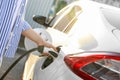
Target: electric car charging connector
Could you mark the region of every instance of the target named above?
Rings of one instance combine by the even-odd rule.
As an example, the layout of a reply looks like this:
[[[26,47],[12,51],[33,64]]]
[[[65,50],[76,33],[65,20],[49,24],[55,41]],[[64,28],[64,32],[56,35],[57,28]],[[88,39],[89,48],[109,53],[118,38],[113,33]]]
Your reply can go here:
[[[25,56],[29,54],[34,51],[36,51],[36,50],[40,52],[41,54],[42,55],[42,54],[44,51],[44,46],[39,46],[36,48],[31,49],[26,52],[15,61],[14,60],[13,64],[10,65],[10,66],[6,71],[1,77],[0,80],[4,80],[4,79],[9,72],[21,59]],[[49,57],[54,60],[58,55],[59,51],[60,51],[60,47],[58,46],[57,48],[56,46],[57,52],[52,51],[49,49],[51,51],[48,51],[49,55],[48,57]],[[45,67],[43,63],[44,68],[43,66],[43,70],[46,66],[45,64]],[[50,61],[49,65],[51,63]],[[53,62],[53,61],[52,60],[52,62]],[[48,65],[47,64],[47,66],[48,66]],[[41,57],[41,56],[40,56],[40,57]]]

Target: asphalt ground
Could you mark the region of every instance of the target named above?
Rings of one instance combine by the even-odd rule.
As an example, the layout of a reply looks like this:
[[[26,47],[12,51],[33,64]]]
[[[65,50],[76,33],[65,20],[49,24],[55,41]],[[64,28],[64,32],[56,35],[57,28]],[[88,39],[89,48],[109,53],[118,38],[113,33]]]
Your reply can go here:
[[[24,58],[19,61],[16,65],[17,66],[12,67],[14,68],[12,69],[11,70],[6,76],[4,79],[5,80],[22,80],[23,73],[24,69],[24,65],[27,58],[27,56],[24,57]],[[1,65],[0,72],[0,78],[2,76],[12,63],[23,54],[24,54],[24,50],[18,49],[16,55],[15,53],[15,57],[13,58],[5,58],[4,56],[3,60],[2,67]]]

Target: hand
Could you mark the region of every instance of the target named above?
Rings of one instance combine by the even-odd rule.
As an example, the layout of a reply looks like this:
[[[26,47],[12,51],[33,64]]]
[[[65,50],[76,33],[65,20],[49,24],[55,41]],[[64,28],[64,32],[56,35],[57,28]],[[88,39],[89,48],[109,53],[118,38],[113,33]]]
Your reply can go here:
[[[22,34],[23,35],[25,36],[34,42],[39,46],[44,46],[50,48],[51,48],[56,51],[58,50],[51,44],[43,40],[42,37],[31,28],[30,29],[23,31]]]
[[[46,42],[45,45],[46,47],[51,48],[56,51],[57,51],[56,47],[55,47],[51,44]]]
[[[42,44],[38,44],[38,46],[42,46],[40,45],[47,47],[47,48],[51,48],[56,51],[57,51],[56,47],[55,47],[50,43],[44,41]]]

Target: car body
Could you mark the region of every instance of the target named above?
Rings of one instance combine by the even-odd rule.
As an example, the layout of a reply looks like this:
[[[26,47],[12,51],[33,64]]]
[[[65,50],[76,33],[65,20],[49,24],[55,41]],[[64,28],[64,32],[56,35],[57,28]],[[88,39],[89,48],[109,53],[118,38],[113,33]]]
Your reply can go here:
[[[107,72],[111,72],[114,74],[120,75],[120,68],[118,67],[120,63],[119,61],[120,53],[120,23],[120,9],[115,7],[102,4],[93,1],[83,0],[79,0],[81,1],[76,1],[70,4],[58,12],[55,17],[47,22],[45,17],[40,17],[39,16],[40,20],[35,17],[33,19],[40,24],[44,25],[44,26],[48,28],[44,29],[40,29],[40,28],[34,30],[37,32],[43,37],[43,39],[55,45],[56,46],[62,46],[57,58],[54,58],[53,62],[45,68],[41,69],[42,64],[43,64],[47,57],[39,57],[40,53],[36,51],[36,52],[31,53],[31,54],[26,62],[25,67],[24,73],[23,80],[71,80],[84,80],[82,79],[89,80],[94,80],[99,79],[106,80],[112,80],[109,78],[111,74],[104,74]],[[27,50],[29,50],[37,46],[36,44],[26,38],[25,41],[25,46]],[[117,78],[113,77],[110,78],[117,80],[119,80],[120,79],[119,75]],[[103,76],[95,77],[102,74],[107,75],[107,77],[106,76],[102,77]],[[51,49],[45,48],[45,52]],[[95,70],[91,70],[92,72],[87,71],[91,69],[92,68]],[[101,74],[100,70],[102,70],[103,68],[103,72]],[[96,66],[100,67],[96,69],[95,65]],[[81,62],[81,63],[77,64],[77,62]],[[108,70],[105,73],[104,70]],[[84,62],[86,63],[82,64],[82,62]],[[81,70],[80,74],[79,70]],[[100,58],[98,57],[101,56]]]

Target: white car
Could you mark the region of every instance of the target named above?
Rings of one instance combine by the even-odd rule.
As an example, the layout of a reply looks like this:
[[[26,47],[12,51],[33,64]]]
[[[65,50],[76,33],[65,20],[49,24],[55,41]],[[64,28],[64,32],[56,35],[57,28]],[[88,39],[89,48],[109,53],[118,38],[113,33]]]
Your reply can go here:
[[[57,57],[52,56],[50,60],[48,57],[40,57],[39,58],[40,54],[38,51],[31,53],[27,61],[26,62],[23,76],[23,80],[120,80],[120,67],[119,69],[120,64],[119,59],[120,61],[120,29],[120,9],[115,7],[102,4],[93,1],[87,0],[79,0],[81,1],[76,1],[70,4],[58,12],[54,18],[49,21],[46,17],[42,16],[35,16],[34,15],[33,20],[40,24],[45,26],[47,28],[45,29],[38,28],[34,30],[39,33],[43,38],[45,40],[55,45],[56,46],[61,46],[61,49]],[[27,50],[37,47],[37,45],[31,41],[26,38],[25,39],[25,46]],[[46,60],[50,61],[49,65],[44,66]],[[51,49],[45,48],[44,52],[45,51],[54,51]]]

